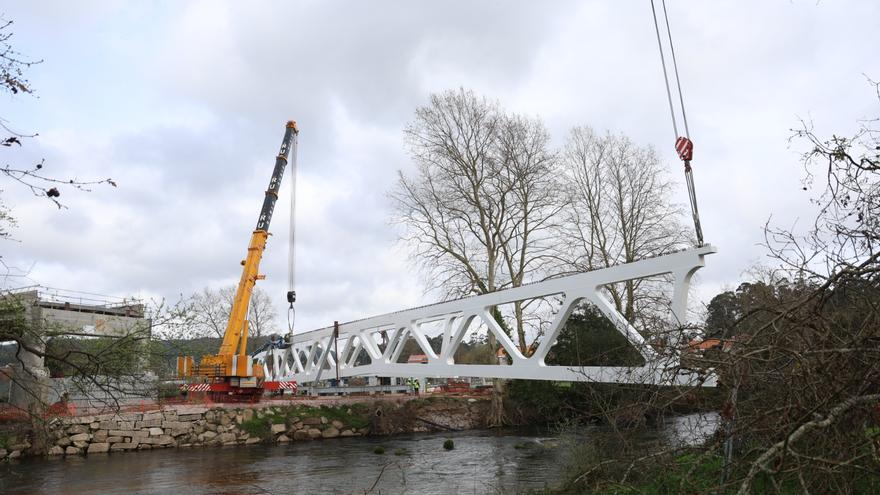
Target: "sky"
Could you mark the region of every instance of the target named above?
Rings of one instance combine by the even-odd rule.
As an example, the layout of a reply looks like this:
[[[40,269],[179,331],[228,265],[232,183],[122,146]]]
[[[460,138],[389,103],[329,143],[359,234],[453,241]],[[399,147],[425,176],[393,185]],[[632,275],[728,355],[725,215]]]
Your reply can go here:
[[[18,222],[10,240],[0,241],[0,257],[11,270],[2,281],[7,288],[34,284],[125,297],[175,300],[204,288],[235,284],[287,120],[299,122],[297,197],[297,328],[301,331],[434,301],[391,224],[388,194],[399,172],[415,169],[404,147],[402,130],[432,93],[463,87],[497,101],[508,110],[544,119],[556,147],[576,124],[625,135],[660,150],[678,187],[676,201],[687,204],[680,164],[673,153],[673,137],[649,1],[328,2],[324,1],[247,2],[187,1],[128,2],[111,0],[9,2],[0,9],[5,19],[14,21],[12,44],[27,58],[44,61],[25,73],[36,91],[33,96],[0,95],[0,115],[8,126],[23,133],[40,133],[21,148],[3,149],[3,165],[22,167],[44,159],[47,174],[84,180],[112,178],[119,187],[96,186],[89,192],[62,189],[64,210],[1,177],[2,198]],[[801,190],[803,143],[788,141],[802,120],[814,122],[817,135],[851,134],[860,119],[876,116],[878,100],[866,77],[880,81],[876,34],[880,28],[880,3],[860,1],[669,1],[669,13],[695,151],[694,172],[705,239],[719,249],[699,274],[695,301],[704,303],[721,290],[735,288],[750,268],[765,262],[762,229],[765,223],[796,228],[811,218],[810,191]],[[282,321],[286,312],[288,192],[285,184],[274,218],[260,282],[277,304]]]

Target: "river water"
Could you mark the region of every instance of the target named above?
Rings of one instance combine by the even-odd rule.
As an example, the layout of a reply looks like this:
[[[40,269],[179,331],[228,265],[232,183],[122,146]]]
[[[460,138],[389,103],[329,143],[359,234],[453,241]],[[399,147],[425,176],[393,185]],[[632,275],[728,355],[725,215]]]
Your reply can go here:
[[[37,459],[10,463],[0,467],[0,494],[14,494],[191,494],[450,494],[521,493],[557,484],[562,480],[571,460],[572,449],[594,440],[614,438],[608,430],[593,428],[574,434],[508,429],[372,438],[351,438],[277,445],[261,445],[218,448],[172,449],[43,460]],[[674,443],[694,443],[714,430],[718,416],[689,415],[672,418],[659,427],[638,431],[636,439],[643,448],[658,448]],[[443,444],[448,437],[454,441],[454,450],[444,450]],[[385,447],[385,454],[373,453],[377,447]],[[599,442],[608,449],[613,442]]]

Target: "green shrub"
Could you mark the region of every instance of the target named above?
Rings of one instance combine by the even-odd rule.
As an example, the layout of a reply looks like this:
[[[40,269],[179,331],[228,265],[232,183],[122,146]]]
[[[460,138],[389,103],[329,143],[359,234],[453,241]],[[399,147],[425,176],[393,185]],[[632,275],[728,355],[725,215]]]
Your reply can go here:
[[[241,422],[240,429],[248,433],[251,437],[264,438],[268,437],[271,431],[272,419],[272,415],[267,415],[262,418],[253,417],[252,419]]]
[[[443,444],[443,448],[446,450],[453,450],[454,448],[454,441],[451,439],[446,439]]]

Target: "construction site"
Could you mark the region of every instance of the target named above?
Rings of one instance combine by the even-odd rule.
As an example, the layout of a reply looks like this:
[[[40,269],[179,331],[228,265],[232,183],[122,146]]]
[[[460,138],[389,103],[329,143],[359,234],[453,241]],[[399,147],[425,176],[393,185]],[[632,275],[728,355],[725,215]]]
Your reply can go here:
[[[180,3],[11,6],[0,14],[0,87],[8,97],[0,119],[4,161],[0,173],[0,437],[0,493],[684,493],[880,493],[880,308],[880,174],[880,67],[872,52],[880,9],[860,3],[762,6],[761,17],[737,1],[709,5],[649,0],[623,5],[599,1],[457,5]]]

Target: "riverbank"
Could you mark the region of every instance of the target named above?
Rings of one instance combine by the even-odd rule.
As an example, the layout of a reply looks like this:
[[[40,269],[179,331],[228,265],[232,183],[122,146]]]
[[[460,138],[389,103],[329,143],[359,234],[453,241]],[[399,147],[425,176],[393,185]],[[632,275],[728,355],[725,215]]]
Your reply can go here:
[[[0,447],[0,459],[14,460],[23,457],[54,456],[86,456],[171,448],[187,448],[263,444],[280,444],[365,436],[376,436],[420,432],[466,430],[487,427],[490,405],[487,399],[440,396],[430,396],[425,398],[403,397],[380,400],[349,399],[337,401],[297,401],[271,402],[263,404],[199,406],[195,405],[176,405],[148,411],[127,412],[71,417],[57,417],[38,423],[22,423],[6,426]]]

